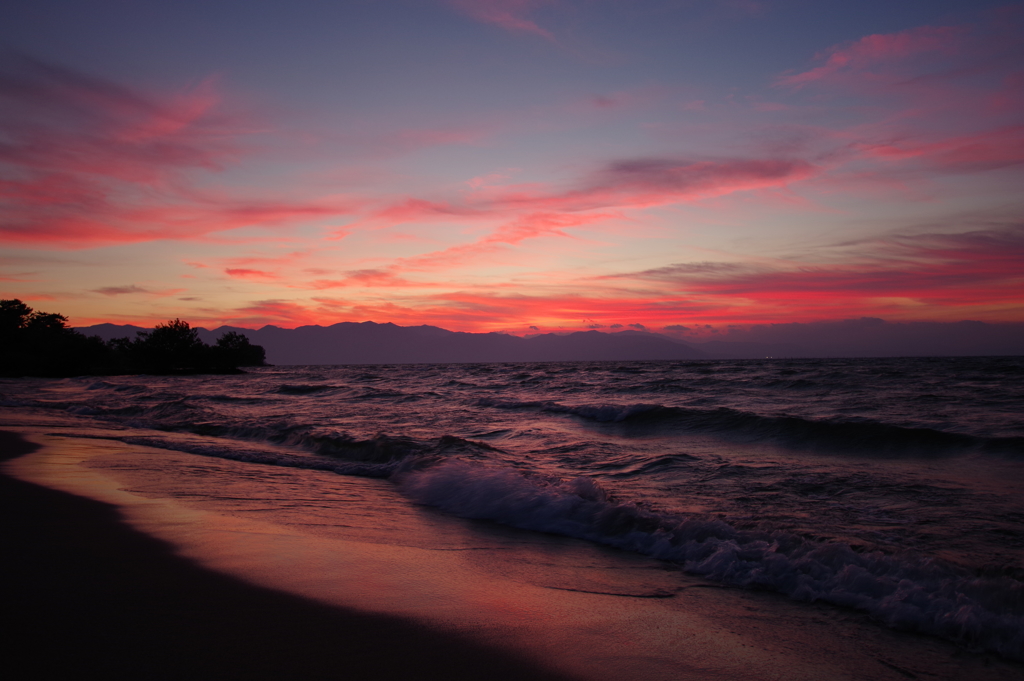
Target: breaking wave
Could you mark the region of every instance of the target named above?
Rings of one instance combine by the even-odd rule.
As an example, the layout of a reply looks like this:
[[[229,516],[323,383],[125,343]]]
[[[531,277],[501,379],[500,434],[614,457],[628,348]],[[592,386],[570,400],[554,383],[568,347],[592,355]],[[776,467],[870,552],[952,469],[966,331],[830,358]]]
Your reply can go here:
[[[452,460],[422,470],[398,472],[399,489],[413,500],[466,518],[485,519],[525,529],[576,537],[674,562],[687,572],[730,585],[770,589],[804,601],[822,601],[865,611],[893,628],[934,634],[1016,659],[1024,659],[1024,584],[1010,576],[980,577],[936,559],[877,552],[860,552],[845,543],[813,541],[789,532],[741,530],[720,519],[661,515],[609,497],[592,479],[580,477],[566,482],[527,476],[508,468],[496,468]]]

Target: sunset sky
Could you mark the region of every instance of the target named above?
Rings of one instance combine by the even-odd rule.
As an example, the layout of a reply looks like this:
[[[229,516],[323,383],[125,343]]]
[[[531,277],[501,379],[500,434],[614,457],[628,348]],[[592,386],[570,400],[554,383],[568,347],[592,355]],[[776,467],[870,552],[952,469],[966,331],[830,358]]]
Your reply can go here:
[[[68,315],[75,326],[106,322],[146,325],[177,317],[205,327],[322,324],[367,320],[521,334],[552,330],[641,328],[683,336],[726,325],[877,317],[893,321],[1024,321],[1024,3],[945,0],[299,0],[295,1],[7,0],[0,30],[0,296]]]

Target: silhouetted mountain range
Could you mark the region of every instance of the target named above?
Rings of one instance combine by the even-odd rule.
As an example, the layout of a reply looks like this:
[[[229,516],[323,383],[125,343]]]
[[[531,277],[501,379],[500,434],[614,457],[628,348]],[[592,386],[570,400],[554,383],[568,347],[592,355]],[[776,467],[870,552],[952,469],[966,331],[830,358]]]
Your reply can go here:
[[[454,332],[432,326],[401,327],[391,323],[345,322],[326,327],[305,326],[290,330],[270,325],[254,330],[225,326],[211,331],[199,328],[199,338],[209,343],[223,334],[232,331],[247,336],[252,343],[262,346],[266,350],[268,363],[276,364],[346,364],[571,361],[628,360],[667,360],[708,358],[705,354],[688,345],[657,334],[580,332],[565,335],[547,334],[524,338],[498,333],[476,333]],[[103,324],[79,329],[85,335],[97,335],[105,339],[135,335],[142,327]]]
[[[200,339],[208,343],[228,332],[243,334],[266,350],[267,362],[276,365],[348,365],[433,363],[438,364],[483,361],[560,361],[618,359],[689,359],[706,358],[705,353],[663,336],[625,332],[608,334],[592,331],[563,335],[547,334],[526,338],[493,333],[475,334],[451,331],[429,326],[405,327],[388,324],[346,322],[328,327],[313,326],[290,329],[268,326],[258,330],[224,327],[210,331],[199,329]],[[80,329],[82,333],[106,339],[133,336],[138,332],[147,330],[140,327],[101,324]]]
[[[346,364],[620,360],[751,359],[770,357],[830,357],[981,355],[1024,355],[1024,324],[989,324],[978,322],[938,323],[934,322],[900,323],[867,318],[808,324],[760,325],[745,331],[730,330],[719,340],[691,344],[660,334],[631,330],[612,333],[592,331],[563,334],[545,334],[524,338],[498,333],[476,333],[454,332],[430,325],[403,327],[391,323],[347,322],[325,327],[308,325],[289,330],[269,325],[256,330],[225,326],[212,330],[198,329],[200,339],[211,344],[224,334],[235,331],[266,350],[267,361],[273,364]],[[101,324],[77,329],[87,335],[97,335],[106,340],[150,330],[128,325]]]

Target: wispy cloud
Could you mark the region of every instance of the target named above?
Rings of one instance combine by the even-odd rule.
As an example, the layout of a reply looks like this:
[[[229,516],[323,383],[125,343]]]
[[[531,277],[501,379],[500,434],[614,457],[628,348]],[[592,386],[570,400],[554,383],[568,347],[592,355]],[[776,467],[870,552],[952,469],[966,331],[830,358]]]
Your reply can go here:
[[[579,238],[568,230],[620,217],[623,210],[633,210],[716,197],[743,191],[781,188],[813,176],[819,170],[808,162],[797,159],[725,159],[699,160],[656,158],[643,158],[615,161],[582,177],[567,188],[538,184],[514,186],[502,185],[484,186],[461,200],[430,201],[421,199],[409,199],[394,203],[370,216],[363,225],[381,227],[411,222],[473,222],[477,224],[498,223],[483,236],[473,241],[400,261],[402,268],[427,268],[445,266],[539,237]]]
[[[215,79],[210,79],[189,90],[158,99],[67,68],[16,55],[0,59],[0,124],[5,142],[0,148],[0,241],[57,248],[77,248],[160,239],[194,239],[218,232],[249,226],[277,226],[346,213],[352,205],[339,200],[304,202],[230,196],[194,188],[193,175],[220,171],[243,154],[237,141],[248,130],[244,122],[219,113]]]
[[[156,289],[146,288],[135,285],[124,285],[122,286],[110,286],[92,290],[92,292],[112,297],[133,294],[143,294],[151,296],[162,297],[177,295],[184,292],[186,290],[181,288],[165,289]]]
[[[779,84],[799,88],[813,83],[858,80],[876,80],[894,76],[893,71],[907,61],[924,54],[935,53],[950,54],[956,52],[966,31],[963,27],[946,26],[942,27],[924,26],[890,34],[872,34],[855,41],[835,46],[817,56],[817,60],[825,63],[812,69],[780,78]]]
[[[917,139],[896,139],[874,143],[859,143],[854,146],[867,155],[883,161],[901,161],[913,159],[939,170],[955,172],[990,170],[1024,163],[1024,125],[1003,127],[974,134],[953,136],[932,141]]]
[[[629,274],[615,275],[607,278],[650,282],[659,290],[668,290],[695,300],[716,301],[716,306],[755,307],[810,318],[833,318],[837,312],[883,310],[906,318],[928,305],[930,315],[942,308],[1004,310],[1009,305],[1019,305],[1024,276],[1019,266],[1024,260],[1024,227],[1018,224],[1003,228],[946,234],[896,235],[868,242],[844,244],[860,251],[861,255],[852,254],[841,264],[794,263],[789,267],[742,263],[682,263]]]
[[[342,278],[332,279],[317,279],[301,287],[317,290],[351,287],[393,288],[429,288],[439,286],[433,282],[416,282],[400,276],[396,272],[399,268],[393,267],[388,269],[363,269],[344,272]]]
[[[148,293],[148,290],[134,285],[129,285],[125,286],[112,286],[94,289],[94,292],[109,296],[115,296],[138,293]]]
[[[531,12],[539,6],[550,3],[550,0],[448,0],[449,4],[458,11],[479,22],[498,26],[508,31],[536,35],[553,41],[554,37],[549,31],[539,26],[530,16]]]
[[[279,274],[275,272],[245,268],[225,268],[224,272],[230,277],[250,281],[274,283],[281,281],[284,278]]]

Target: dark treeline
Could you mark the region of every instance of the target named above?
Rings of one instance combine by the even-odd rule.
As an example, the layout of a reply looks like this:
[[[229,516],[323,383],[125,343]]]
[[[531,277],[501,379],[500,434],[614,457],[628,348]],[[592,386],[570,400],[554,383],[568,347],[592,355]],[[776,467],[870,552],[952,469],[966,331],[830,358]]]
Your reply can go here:
[[[228,373],[237,373],[241,366],[265,366],[265,352],[261,346],[251,344],[246,336],[233,332],[225,333],[212,347],[201,341],[196,330],[186,322],[177,319],[159,325],[151,332],[138,332],[136,339],[120,338],[105,342],[97,336],[88,337],[67,326],[67,318],[59,314],[37,312],[19,300],[0,300],[0,375],[10,377],[24,376],[61,377],[82,375]]]

